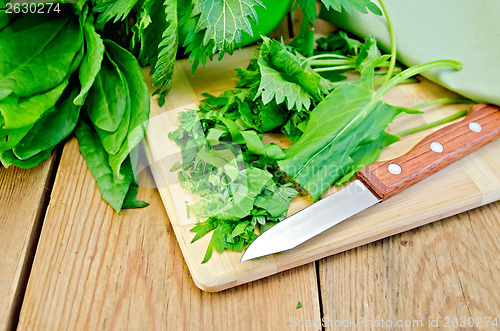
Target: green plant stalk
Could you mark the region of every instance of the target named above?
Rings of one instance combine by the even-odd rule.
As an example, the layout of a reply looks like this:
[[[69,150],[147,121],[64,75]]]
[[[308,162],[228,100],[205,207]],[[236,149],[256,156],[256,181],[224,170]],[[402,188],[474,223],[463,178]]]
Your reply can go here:
[[[375,107],[380,100],[383,100],[383,96],[391,89],[400,83],[408,78],[418,74],[424,71],[429,70],[434,68],[447,66],[452,67],[457,70],[461,69],[461,65],[459,62],[452,60],[437,60],[426,63],[414,66],[407,69],[395,76],[386,83],[381,86],[375,93],[373,97],[363,111],[359,113],[356,117],[351,123],[353,123],[359,119],[365,116]],[[347,127],[343,129],[344,131]]]
[[[429,101],[412,107],[410,108],[414,109],[419,110],[423,108],[438,104],[460,103],[462,103],[476,104],[476,102],[467,98],[462,98],[458,97],[456,98],[443,98]],[[400,114],[395,118],[398,118],[402,116],[404,116],[404,114]]]
[[[456,119],[464,116],[467,115],[468,111],[464,110],[434,122],[408,129],[399,131],[392,134],[399,136],[404,136],[419,132],[425,130],[450,122]]]
[[[309,61],[312,61],[317,59],[328,58],[332,58],[347,59],[351,59],[352,57],[336,54],[320,54],[312,56],[306,59]]]
[[[418,105],[411,108],[418,109],[420,109],[434,105],[438,104],[459,103],[465,103],[476,104],[476,102],[467,98],[463,98],[457,97],[459,98],[443,98],[429,101]]]
[[[376,75],[386,75],[386,72],[381,71],[377,71],[373,73]],[[387,67],[388,64],[386,63],[384,63],[379,66],[376,67],[378,68],[382,68]],[[394,72],[396,73],[400,73],[401,72],[401,68],[395,68]]]
[[[398,74],[391,79],[380,87],[377,91],[373,100],[377,101],[391,89],[406,79],[416,75],[424,71],[440,67],[451,67],[457,70],[461,70],[461,63],[457,61],[453,60],[437,60],[411,67]]]
[[[319,65],[330,65],[328,66],[337,65],[351,64],[355,63],[355,59],[340,59],[336,60],[318,60],[308,61],[308,64],[312,66]]]
[[[359,83],[359,78],[356,78],[352,79],[348,79],[337,82],[332,83],[332,86],[335,88],[347,82],[355,82]],[[415,83],[419,82],[415,79],[413,78],[409,78],[400,82],[399,84]],[[382,75],[386,73],[384,73],[375,73],[375,75]],[[400,115],[403,116],[404,114]]]
[[[384,3],[382,0],[379,0],[380,6],[381,6],[387,21],[391,40],[391,55],[390,64],[386,75],[382,83],[383,84],[385,84],[392,77],[396,62],[397,51],[396,48],[396,40],[395,38],[393,26]]]
[[[353,69],[357,66],[353,65],[341,65],[339,66],[326,67],[312,69],[316,72],[323,72],[339,70],[346,70]]]

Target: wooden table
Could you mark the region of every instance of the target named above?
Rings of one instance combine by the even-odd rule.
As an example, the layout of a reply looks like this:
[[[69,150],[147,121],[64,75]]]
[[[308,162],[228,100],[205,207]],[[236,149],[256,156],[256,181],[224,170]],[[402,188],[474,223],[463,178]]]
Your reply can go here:
[[[276,330],[296,329],[321,330],[321,318],[325,329],[336,326],[356,327],[371,329],[384,326],[394,328],[401,323],[425,330],[429,326],[454,326],[452,318],[473,318],[484,326],[490,316],[490,327],[496,316],[500,326],[500,201],[483,207],[342,253],[257,281],[218,293],[203,292],[194,285],[182,256],[158,192],[155,188],[141,187],[138,198],[150,202],[150,207],[138,210],[128,210],[119,215],[103,202],[94,180],[78,150],[76,139],[71,137],[62,150],[55,151],[50,159],[33,169],[0,168],[0,329],[73,330],[171,329],[180,330]],[[141,183],[146,183],[151,180],[146,173]],[[296,18],[295,31],[300,24],[300,16]],[[331,29],[317,26],[316,32]]]
[[[120,217],[102,201],[92,176],[78,150],[76,139],[71,138],[61,150],[35,169],[25,170],[13,167],[0,170],[0,329],[39,330],[111,329],[250,330],[281,330],[311,324],[313,330],[320,330],[319,320],[323,318],[327,326],[359,322],[358,326],[367,328],[378,323],[421,323],[426,326],[432,318],[444,326],[446,317],[484,317],[500,317],[500,202],[495,203],[261,280],[219,293],[203,293],[194,284],[189,274],[158,193],[155,188],[141,188],[139,196],[152,204],[145,209],[124,211]],[[299,300],[303,307],[297,309]]]

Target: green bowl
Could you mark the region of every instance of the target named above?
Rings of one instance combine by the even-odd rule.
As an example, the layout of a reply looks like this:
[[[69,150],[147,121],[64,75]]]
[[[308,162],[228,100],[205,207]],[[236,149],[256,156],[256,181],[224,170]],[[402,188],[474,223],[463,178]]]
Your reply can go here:
[[[258,25],[251,21],[252,31],[254,32],[252,36],[244,32],[242,34],[242,43],[238,46],[242,47],[256,42],[260,40],[260,35],[266,35],[275,29],[279,25],[290,10],[293,0],[261,0],[265,8],[261,7],[256,8],[256,11],[258,19]]]

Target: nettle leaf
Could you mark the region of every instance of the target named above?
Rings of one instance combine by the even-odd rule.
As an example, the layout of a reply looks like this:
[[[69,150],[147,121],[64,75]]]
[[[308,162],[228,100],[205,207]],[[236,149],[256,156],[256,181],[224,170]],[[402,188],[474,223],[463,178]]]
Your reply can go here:
[[[217,51],[225,51],[232,53],[236,45],[241,39],[243,31],[253,36],[250,19],[257,23],[257,16],[255,7],[265,7],[260,0],[193,0],[194,8],[191,16],[199,16],[195,31],[205,30],[203,42],[203,45],[207,45],[211,41],[215,42],[212,49],[213,53]]]
[[[313,20],[317,18],[316,0],[297,0],[297,3],[300,7],[304,15],[307,19],[310,24],[312,24]]]
[[[261,97],[264,104],[267,104],[275,98],[277,105],[285,101],[288,109],[309,109],[311,104],[311,97],[301,85],[290,82],[284,79],[280,73],[267,65],[261,58],[258,62],[259,64],[262,79],[257,93],[256,98]]]
[[[378,6],[374,3],[369,0],[321,0],[322,3],[327,10],[331,8],[336,11],[340,13],[343,9],[351,16],[353,12],[355,10],[366,14],[368,10],[377,15],[382,15],[382,12]],[[317,0],[297,0],[297,4],[300,6],[302,11],[310,24],[312,25],[313,20],[317,18],[316,5]]]
[[[177,37],[178,33],[177,18],[177,0],[165,0],[164,4],[165,18],[168,25],[162,34],[162,39],[158,46],[158,57],[152,74],[153,78],[153,84],[156,85],[163,84],[160,88],[153,93],[158,94],[162,96],[166,94],[171,88],[173,72],[174,70],[177,51]]]
[[[115,23],[123,20],[127,17],[131,10],[138,1],[139,0],[97,0],[97,3],[93,9],[94,12],[100,13],[97,19],[97,25],[100,27],[104,26],[104,24],[113,19],[114,24]]]
[[[160,87],[153,94],[160,94],[159,104],[162,105],[166,94],[171,88],[177,50],[178,38],[178,33],[177,0],[147,0],[143,6],[137,30],[137,36],[141,43],[141,48],[139,57],[143,59],[143,62],[149,60],[151,68],[150,74],[153,78],[153,85]]]
[[[378,6],[369,0],[321,0],[326,9],[332,8],[336,11],[340,12],[343,8],[350,16],[356,10],[362,13],[367,14],[368,10],[377,15],[382,15],[382,12]]]
[[[180,39],[184,39],[183,47],[185,47],[185,54],[189,54],[189,60],[192,64],[191,71],[193,75],[201,62],[203,67],[206,65],[207,59],[213,59],[214,52],[212,51],[214,46],[214,41],[210,40],[206,45],[203,44],[204,36],[204,30],[198,31],[196,29],[198,17],[192,17],[192,7],[190,2],[181,1],[179,4],[179,31]],[[222,51],[219,55],[219,59],[221,59],[224,53]]]
[[[278,105],[286,100],[287,108],[299,111],[310,108],[311,104],[321,101],[326,94],[334,87],[330,82],[323,78],[308,67],[302,65],[298,56],[293,53],[282,43],[263,36],[263,42],[258,61],[261,77],[261,81],[255,98],[261,97],[265,105],[275,98]]]

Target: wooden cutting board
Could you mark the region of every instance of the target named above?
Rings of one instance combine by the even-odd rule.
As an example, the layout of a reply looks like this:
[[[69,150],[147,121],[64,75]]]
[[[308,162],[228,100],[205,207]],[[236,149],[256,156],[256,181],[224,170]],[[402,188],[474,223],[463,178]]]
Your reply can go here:
[[[195,109],[204,92],[216,95],[235,86],[235,67],[246,67],[256,49],[252,48],[238,51],[231,57],[225,57],[222,62],[212,62],[192,76],[190,72],[190,63],[185,60],[177,62],[171,90],[163,107],[158,106],[156,96],[152,97],[151,118],[145,140],[146,152],[156,183],[184,257],[195,283],[201,290],[218,291],[261,278],[392,235],[471,209],[500,199],[500,140],[496,141],[396,196],[365,211],[339,224],[295,249],[283,253],[246,262],[240,262],[241,253],[232,252],[214,253],[209,263],[201,264],[210,238],[210,234],[191,245],[191,241],[195,234],[189,231],[197,223],[194,216],[188,217],[186,203],[195,202],[197,198],[181,187],[176,172],[169,171],[175,163],[181,161],[180,149],[168,137],[168,133],[176,129],[178,113],[187,109]],[[396,86],[385,98],[386,102],[396,105],[411,106],[427,101],[456,95],[422,78],[419,83]],[[390,128],[395,131],[431,122],[470,106],[463,105],[433,106],[426,109],[424,115],[410,115],[399,118]],[[380,160],[390,159],[404,153],[432,131],[429,130],[408,136],[383,151]],[[293,200],[289,215],[312,203],[311,199],[301,197]],[[270,137],[274,141],[282,145],[282,137]],[[151,80],[145,71],[151,91]]]

